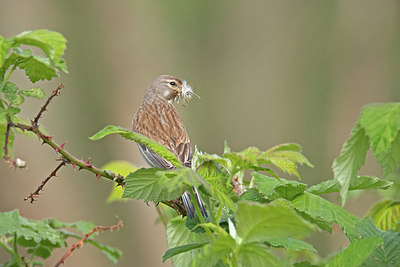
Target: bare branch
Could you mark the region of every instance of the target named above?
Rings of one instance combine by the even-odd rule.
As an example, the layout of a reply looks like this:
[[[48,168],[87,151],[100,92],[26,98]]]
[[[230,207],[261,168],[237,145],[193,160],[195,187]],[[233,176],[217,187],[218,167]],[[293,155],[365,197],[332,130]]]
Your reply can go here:
[[[10,167],[12,166],[16,166],[15,162],[14,161],[9,155],[8,145],[9,143],[9,138],[11,126],[12,123],[8,117],[8,122],[5,135],[5,143],[3,149],[4,147],[4,159],[8,162]]]
[[[122,226],[123,228],[123,222],[119,219],[121,218],[117,218],[118,221],[116,225],[108,226],[95,226],[90,232],[86,234],[76,243],[72,245],[71,249],[68,250],[64,255],[55,265],[55,267],[57,267],[64,263],[65,260],[70,256],[71,256],[74,250],[82,246],[83,246],[84,242],[86,242],[91,235],[96,232],[99,232],[100,230],[105,231],[107,230],[112,231],[116,229],[119,230]]]
[[[32,126],[34,127],[38,127],[38,122],[41,117],[43,113],[43,112],[47,110],[47,107],[51,101],[55,96],[59,95],[62,88],[64,88],[64,85],[62,84],[60,84],[55,91],[54,89],[53,92],[42,107],[41,108],[39,112],[32,122]]]
[[[67,163],[64,161],[62,161],[51,173],[46,179],[42,181],[42,182],[34,192],[30,193],[30,195],[24,199],[25,201],[30,199],[31,204],[32,203],[36,200],[35,197],[39,196],[40,191],[42,191],[47,182],[53,177],[56,176],[57,171],[63,166]]]

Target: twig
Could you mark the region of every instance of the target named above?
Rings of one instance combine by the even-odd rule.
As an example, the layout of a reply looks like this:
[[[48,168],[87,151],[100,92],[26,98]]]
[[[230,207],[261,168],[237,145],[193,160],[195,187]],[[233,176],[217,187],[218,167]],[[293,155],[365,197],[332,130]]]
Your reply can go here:
[[[38,122],[41,117],[43,113],[43,112],[47,110],[47,107],[51,101],[55,96],[59,95],[62,88],[64,88],[64,85],[62,84],[60,84],[55,91],[54,89],[53,92],[51,96],[49,97],[45,103],[41,108],[39,112],[32,122],[32,126],[37,127],[38,127]]]
[[[88,233],[84,235],[82,239],[80,239],[77,243],[72,245],[71,249],[68,250],[64,255],[55,265],[55,267],[57,267],[64,263],[65,260],[72,254],[74,250],[82,246],[83,246],[84,242],[95,232],[99,232],[99,230],[105,231],[107,230],[112,231],[116,229],[119,230],[123,225],[122,219],[121,221],[120,218],[117,218],[118,221],[116,225],[108,226],[96,226]]]
[[[13,159],[9,156],[9,152],[8,148],[9,138],[11,126],[11,122],[9,118],[8,117],[8,122],[5,135],[5,143],[3,149],[4,147],[4,158],[9,164],[9,166],[14,166],[16,165]]]
[[[64,161],[62,161],[51,173],[46,179],[42,181],[42,182],[34,192],[30,193],[30,195],[24,199],[25,201],[30,199],[31,204],[32,203],[36,200],[35,197],[39,196],[40,191],[42,191],[47,182],[53,177],[56,176],[57,171],[63,166],[67,163]]]

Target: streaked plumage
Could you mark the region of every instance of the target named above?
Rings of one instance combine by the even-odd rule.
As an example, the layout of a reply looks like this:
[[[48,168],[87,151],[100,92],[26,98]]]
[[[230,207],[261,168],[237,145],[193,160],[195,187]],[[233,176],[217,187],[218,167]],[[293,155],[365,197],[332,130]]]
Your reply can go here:
[[[172,103],[184,92],[190,96],[191,88],[188,88],[186,82],[183,82],[177,78],[167,75],[163,75],[154,80],[147,90],[142,102],[142,105],[136,113],[133,119],[133,131],[140,133],[158,142],[164,146],[175,155],[184,166],[191,167],[191,162],[193,153],[189,137],[184,126],[181,118]],[[170,169],[175,168],[172,164],[144,145],[138,144],[139,151],[147,163],[152,167]],[[190,218],[194,218],[195,210],[190,198],[190,192],[185,192],[182,199],[188,214]],[[197,190],[193,188],[195,195],[203,216],[207,217],[207,213]]]

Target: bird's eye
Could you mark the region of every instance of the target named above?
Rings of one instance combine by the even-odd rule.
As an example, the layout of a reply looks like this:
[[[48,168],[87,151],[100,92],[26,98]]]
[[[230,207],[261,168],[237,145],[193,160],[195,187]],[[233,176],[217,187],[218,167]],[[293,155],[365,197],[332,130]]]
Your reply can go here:
[[[170,82],[169,84],[173,86],[177,85],[176,84],[175,82]]]

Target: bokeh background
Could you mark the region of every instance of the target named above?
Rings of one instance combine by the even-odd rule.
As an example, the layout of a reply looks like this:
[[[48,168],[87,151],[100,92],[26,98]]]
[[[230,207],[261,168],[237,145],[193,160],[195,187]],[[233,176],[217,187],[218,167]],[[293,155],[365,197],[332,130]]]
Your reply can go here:
[[[140,1],[134,0],[108,1],[104,0],[78,1],[29,1],[1,0],[0,5],[0,34],[8,38],[23,31],[44,28],[61,32],[69,41],[65,56],[70,72],[50,82],[37,83],[49,92],[62,81],[67,87],[45,113],[42,123],[59,143],[67,142],[66,148],[75,155],[84,159],[91,157],[94,164],[100,166],[112,160],[125,159],[139,166],[145,166],[134,143],[113,135],[95,143],[87,138],[105,125],[112,124],[130,128],[132,116],[139,107],[144,92],[153,79],[162,74],[171,74],[189,80],[200,97],[185,107],[179,108],[193,144],[210,153],[222,153],[225,139],[236,152],[251,145],[264,149],[283,142],[296,142],[302,145],[304,153],[315,165],[314,169],[301,168],[302,182],[313,184],[332,177],[331,164],[340,151],[364,105],[374,102],[400,101],[400,3],[396,1],[209,1]],[[20,135],[16,140],[15,155],[28,161],[28,168],[23,170],[10,170],[5,162],[0,162],[0,212],[18,208],[23,216],[36,219],[51,217],[66,221],[87,220],[103,225],[115,224],[115,214],[123,218],[125,226],[121,231],[101,234],[98,239],[125,252],[118,266],[171,266],[170,260],[163,264],[161,258],[167,246],[163,226],[155,223],[157,216],[155,208],[134,200],[124,203],[105,204],[105,200],[111,188],[111,183],[86,172],[74,172],[70,166],[61,169],[57,178],[50,182],[38,201],[33,205],[22,200],[57,166],[55,152],[35,140]],[[108,266],[112,265],[102,253],[86,244],[67,260],[65,266]],[[339,230],[330,235],[321,233],[312,236],[311,241],[322,256],[328,256],[344,247],[346,242]],[[378,197],[374,191],[352,198],[345,207],[358,216],[363,216]],[[33,119],[43,101],[31,100],[23,105],[23,116]],[[380,176],[381,171],[370,154],[361,173]],[[30,82],[18,71],[12,79],[22,87],[31,87]],[[45,265],[53,265],[64,252],[59,250]],[[8,256],[0,250],[0,262],[5,262]],[[337,195],[330,195],[329,199],[339,204]]]

